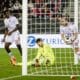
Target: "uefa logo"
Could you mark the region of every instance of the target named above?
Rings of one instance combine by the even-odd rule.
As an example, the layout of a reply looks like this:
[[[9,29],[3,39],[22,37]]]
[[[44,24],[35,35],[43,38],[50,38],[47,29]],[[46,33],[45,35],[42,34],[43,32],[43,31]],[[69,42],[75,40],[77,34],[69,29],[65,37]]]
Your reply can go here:
[[[34,36],[28,36],[28,46],[31,47],[35,46],[35,44],[36,40]]]

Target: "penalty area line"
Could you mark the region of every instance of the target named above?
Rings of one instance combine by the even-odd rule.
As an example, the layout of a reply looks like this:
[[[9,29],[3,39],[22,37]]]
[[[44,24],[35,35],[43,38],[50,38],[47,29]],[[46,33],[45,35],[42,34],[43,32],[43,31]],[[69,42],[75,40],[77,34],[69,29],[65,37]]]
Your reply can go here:
[[[17,75],[19,76],[14,76],[5,78],[1,78],[0,80],[7,80],[15,78],[22,77],[22,75]]]

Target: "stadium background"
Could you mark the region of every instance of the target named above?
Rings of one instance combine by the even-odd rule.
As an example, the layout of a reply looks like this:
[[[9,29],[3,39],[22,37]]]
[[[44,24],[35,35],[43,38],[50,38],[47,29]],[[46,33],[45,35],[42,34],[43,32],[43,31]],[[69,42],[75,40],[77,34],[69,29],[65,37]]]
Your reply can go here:
[[[59,21],[57,19],[58,16],[62,14],[68,14],[70,17],[70,21],[72,21],[73,23],[74,19],[74,0],[28,0],[28,33],[31,34],[37,34],[35,33],[41,34],[45,34],[43,33],[48,34],[54,34],[59,33]],[[8,0],[10,1],[6,0],[0,0],[0,3],[3,5],[0,5],[0,31],[1,29],[0,33],[2,34],[4,29],[3,19],[5,16],[3,12],[7,9],[8,9],[12,10],[14,15],[19,19],[20,23],[21,26],[22,22],[22,16],[21,11],[22,13],[22,6],[21,8],[22,4],[22,0]],[[80,16],[79,18],[79,25],[80,23]],[[79,15],[80,13],[80,12],[79,10]],[[18,4],[17,6],[15,5]],[[80,10],[80,6],[79,9]],[[80,2],[79,3],[80,5]],[[21,32],[21,29],[20,30]]]
[[[21,26],[22,22],[22,0],[0,0],[0,5],[1,3],[0,8],[0,34],[3,34],[4,32],[4,27],[5,29],[4,24],[4,20],[5,16],[4,11],[8,9],[12,11],[13,15],[17,17],[18,18],[20,22],[20,26]],[[20,32],[21,32],[21,28],[20,27]]]
[[[59,25],[60,27],[59,22],[57,17],[62,15],[65,14],[69,15],[70,17],[70,21],[72,21],[73,23],[74,19],[74,0],[29,0],[28,7],[28,13],[29,11],[28,18],[29,16],[28,20],[29,18],[28,23],[28,30],[29,28],[28,32],[31,34],[34,33],[34,34],[38,33],[39,34],[55,34],[59,33]]]
[[[31,34],[59,34],[59,21],[57,19],[58,16],[64,14],[68,14],[70,17],[70,21],[73,22],[74,22],[74,0],[28,0],[28,33]],[[0,34],[3,34],[4,32],[4,27],[3,20],[5,16],[3,12],[4,12],[4,10],[9,8],[10,9],[12,10],[14,15],[19,19],[20,23],[20,25],[23,25],[22,24],[22,7],[21,9],[22,4],[22,0],[0,0],[0,3],[3,5],[0,5]],[[19,75],[21,74],[21,70],[20,70],[21,68],[20,67],[16,67],[17,71],[10,65],[4,65],[4,63],[5,63],[9,64],[6,62],[5,61],[8,60],[8,57],[6,57],[8,55],[5,55],[5,51],[2,49],[0,49],[1,52],[2,50],[3,54],[0,54],[2,56],[0,57],[5,56],[6,60],[5,58],[5,60],[2,58],[1,59],[1,63],[3,62],[3,64],[1,64],[1,69],[4,71],[4,73],[2,71],[2,75],[0,75],[0,78],[12,76]],[[61,80],[65,78],[65,80],[69,80],[71,78],[69,77],[61,77],[61,79],[57,77],[52,78],[56,80]],[[19,56],[18,58],[20,58],[20,56],[19,55],[15,53],[15,49],[13,49],[14,52],[16,56]],[[22,78],[16,79],[19,80],[26,80],[25,76],[24,79]],[[16,3],[18,4],[19,2],[19,6],[14,6],[15,2]],[[37,80],[41,78],[36,78],[34,77],[35,80]],[[12,74],[10,74],[10,73],[13,68]],[[22,26],[21,26],[20,31],[21,33]],[[5,68],[5,70],[3,70],[2,66],[3,67]],[[80,7],[79,9],[79,15],[80,13]],[[7,71],[8,74],[6,74],[5,71]],[[79,16],[79,20],[80,21],[80,18]],[[7,68],[9,69],[6,70],[6,69]],[[49,80],[48,77],[47,80]],[[80,5],[80,0],[79,3]],[[79,21],[79,24],[80,24],[80,22]],[[6,67],[3,66],[8,66]],[[21,61],[20,59],[19,61]],[[45,80],[45,78],[43,79]],[[16,80],[15,78],[14,80]],[[9,74],[11,75],[8,75]]]

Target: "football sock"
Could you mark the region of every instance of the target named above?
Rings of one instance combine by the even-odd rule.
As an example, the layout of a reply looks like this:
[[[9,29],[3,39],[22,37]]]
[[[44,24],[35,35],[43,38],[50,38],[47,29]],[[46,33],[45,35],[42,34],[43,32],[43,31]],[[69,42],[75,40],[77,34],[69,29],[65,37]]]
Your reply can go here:
[[[78,54],[75,53],[74,56],[74,63],[75,65],[78,64]]]
[[[80,59],[80,51],[77,52],[78,58],[79,61]]]
[[[12,57],[13,55],[11,51],[7,46],[6,48],[5,48],[9,56]]]
[[[10,53],[12,51],[10,49],[6,47],[5,50],[6,48],[7,53]]]
[[[13,56],[12,52],[10,52],[8,53],[10,57],[14,57]]]
[[[18,44],[17,47],[19,51],[21,56],[22,56],[22,49],[20,44]]]

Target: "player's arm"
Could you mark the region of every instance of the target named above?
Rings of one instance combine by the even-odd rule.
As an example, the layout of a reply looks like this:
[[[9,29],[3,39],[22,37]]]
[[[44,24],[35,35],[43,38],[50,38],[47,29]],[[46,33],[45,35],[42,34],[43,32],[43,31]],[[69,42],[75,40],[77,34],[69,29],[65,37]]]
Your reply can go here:
[[[77,39],[78,35],[78,33],[74,33],[74,37],[72,41],[73,42]]]
[[[8,29],[6,28],[5,27],[4,37],[2,41],[3,43],[5,40],[5,38],[8,33]]]
[[[17,24],[15,29],[8,33],[8,35],[12,35],[11,34],[19,29],[19,24]]]
[[[7,26],[8,28],[7,19],[4,19],[5,30],[4,35],[2,42],[6,41],[5,40],[6,35],[8,35],[8,30]]]
[[[74,37],[72,41],[73,42],[77,39],[78,35],[78,31],[77,27],[74,27],[74,34],[73,32]]]
[[[8,33],[8,28],[5,28],[4,39]]]
[[[67,43],[64,36],[64,29],[63,31],[62,27],[60,27],[60,32],[62,40],[67,44]]]
[[[39,48],[38,51],[37,55],[35,59],[37,60],[35,61],[38,61],[41,55],[41,50]]]
[[[61,37],[63,41],[67,44],[69,44],[65,39],[64,34],[65,33],[61,34]]]
[[[54,53],[50,45],[47,44],[47,45],[46,44],[44,49],[46,49],[44,50],[44,53],[45,54],[44,57],[46,57],[44,58],[46,60],[46,65],[53,65],[55,60],[55,56],[54,56]],[[47,60],[46,59],[47,59]],[[44,63],[45,64],[45,63]]]
[[[32,63],[32,66],[39,67],[40,66],[39,59],[41,55],[41,53],[39,49],[38,48],[38,52],[37,55],[34,59]]]
[[[46,52],[51,54],[46,54],[51,58],[53,57],[54,59],[54,53],[50,45],[45,49],[48,51]]]
[[[61,34],[61,37],[64,42],[66,42],[64,35],[65,34]]]

